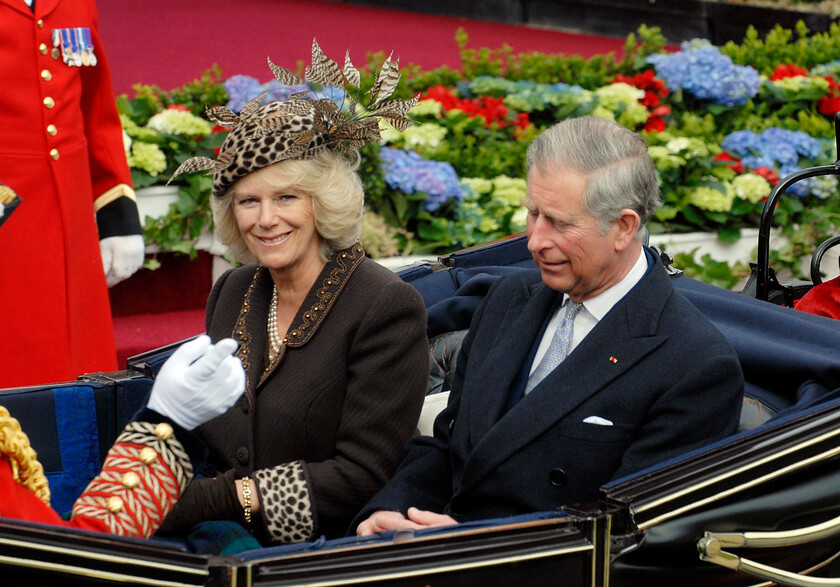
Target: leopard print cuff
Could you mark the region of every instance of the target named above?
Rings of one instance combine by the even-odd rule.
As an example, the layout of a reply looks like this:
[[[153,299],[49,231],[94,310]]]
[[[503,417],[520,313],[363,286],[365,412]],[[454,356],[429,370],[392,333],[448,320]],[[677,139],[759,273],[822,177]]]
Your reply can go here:
[[[297,461],[276,467],[255,471],[254,476],[259,488],[261,514],[267,529],[273,541],[282,543],[299,542],[310,539],[314,533],[314,518],[309,490],[302,462]]]

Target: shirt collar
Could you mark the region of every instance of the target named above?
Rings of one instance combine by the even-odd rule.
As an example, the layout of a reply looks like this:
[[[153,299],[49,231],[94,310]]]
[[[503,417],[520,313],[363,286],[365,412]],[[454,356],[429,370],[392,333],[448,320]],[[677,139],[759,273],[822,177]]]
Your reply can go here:
[[[583,302],[583,307],[599,321],[643,278],[648,269],[647,257],[643,247],[640,250],[639,257],[635,263],[628,272],[619,282],[597,295]],[[563,307],[569,301],[569,297],[565,296]]]

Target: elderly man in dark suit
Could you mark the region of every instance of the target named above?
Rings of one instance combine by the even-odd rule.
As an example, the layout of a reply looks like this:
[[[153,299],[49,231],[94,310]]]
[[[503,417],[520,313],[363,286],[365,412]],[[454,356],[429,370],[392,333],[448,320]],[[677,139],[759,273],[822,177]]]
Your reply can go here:
[[[448,405],[435,421],[434,436],[412,438],[396,475],[361,511],[353,525],[359,535],[402,528],[418,528],[545,510],[597,499],[599,486],[737,431],[744,379],[735,352],[709,321],[673,288],[659,259],[641,245],[645,224],[659,204],[657,177],[643,138],[613,122],[590,116],[562,121],[541,134],[529,148],[527,186],[528,246],[539,268],[502,278],[493,286],[476,313],[459,355]]]

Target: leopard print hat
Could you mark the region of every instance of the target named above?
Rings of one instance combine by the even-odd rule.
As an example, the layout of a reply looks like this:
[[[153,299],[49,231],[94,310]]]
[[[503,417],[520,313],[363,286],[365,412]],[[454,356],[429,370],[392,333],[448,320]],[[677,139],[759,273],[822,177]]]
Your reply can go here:
[[[216,160],[196,156],[181,164],[169,181],[184,173],[207,170],[213,173],[213,196],[221,198],[235,181],[254,171],[285,159],[311,159],[325,149],[343,151],[356,150],[366,143],[380,141],[379,118],[387,120],[400,132],[412,124],[406,113],[417,103],[417,95],[410,100],[388,99],[396,88],[399,80],[399,63],[388,58],[378,73],[372,88],[362,95],[360,89],[360,72],[353,66],[347,52],[343,68],[325,56],[314,39],[312,49],[312,65],[306,68],[304,79],[268,60],[268,64],[277,80],[283,85],[318,84],[325,87],[335,87],[344,91],[344,98],[341,105],[310,91],[293,94],[289,99],[260,105],[266,94],[262,94],[250,102],[237,114],[223,106],[208,109],[207,114],[212,121],[230,130]],[[355,87],[358,98],[351,97],[348,86]]]

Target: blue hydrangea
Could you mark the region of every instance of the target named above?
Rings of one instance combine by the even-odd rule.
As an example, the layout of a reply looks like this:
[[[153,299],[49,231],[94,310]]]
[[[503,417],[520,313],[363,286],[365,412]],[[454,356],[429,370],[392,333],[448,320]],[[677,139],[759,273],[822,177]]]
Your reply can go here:
[[[426,193],[428,197],[424,204],[425,211],[434,212],[449,199],[462,200],[464,194],[455,171],[451,164],[425,159],[415,152],[398,149],[383,147],[380,152],[386,182],[392,189],[398,189],[404,193],[409,194],[421,191]]]
[[[238,113],[247,103],[257,97],[261,92],[261,84],[256,78],[244,75],[235,75],[224,81],[223,86],[229,95],[229,100],[226,106],[231,110]]]
[[[810,159],[816,159],[822,152],[820,141],[803,131],[792,131],[774,127],[766,130],[761,133],[761,140],[765,143],[773,143],[786,144],[790,146],[802,157]]]
[[[305,84],[291,85],[285,85],[276,80],[272,80],[264,84],[260,84],[258,80],[250,76],[236,75],[223,82],[223,86],[228,93],[229,97],[227,108],[238,114],[246,104],[263,93],[267,94],[262,103],[265,104],[277,101],[287,100],[293,94],[307,91],[308,96],[316,99],[327,98],[331,99],[341,106],[345,96],[344,92],[341,88],[326,87],[319,91],[311,90],[309,85]]]
[[[757,70],[749,66],[734,65],[729,57],[721,53],[718,48],[707,41],[696,39],[682,43],[680,52],[668,54],[656,54],[648,57],[648,61],[656,68],[657,76],[665,80],[667,86],[673,91],[680,89],[702,99],[728,106],[742,105],[759,92],[760,78]]]
[[[785,192],[799,198],[803,198],[809,194],[809,179],[802,179],[786,189]],[[801,170],[800,166],[793,164],[795,165],[784,165],[779,168],[779,177],[782,179],[793,173]]]
[[[757,134],[749,130],[742,130],[731,133],[724,138],[721,144],[722,148],[731,154],[740,157],[744,157],[760,150],[761,142]]]
[[[773,169],[777,167],[780,179],[802,168],[798,165],[801,159],[813,161],[822,154],[821,142],[803,131],[793,131],[775,127],[764,130],[760,135],[748,130],[735,131],[726,136],[721,143],[722,148],[731,154],[741,158],[741,163],[745,168],[754,169],[762,166]],[[786,192],[798,197],[806,197],[814,184],[809,180],[801,180],[789,188]]]
[[[308,90],[307,84],[291,85],[285,85],[276,80],[272,80],[260,87],[260,93],[264,92],[268,93],[264,101],[266,103],[277,101],[283,101],[288,99],[292,94]]]

